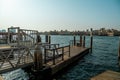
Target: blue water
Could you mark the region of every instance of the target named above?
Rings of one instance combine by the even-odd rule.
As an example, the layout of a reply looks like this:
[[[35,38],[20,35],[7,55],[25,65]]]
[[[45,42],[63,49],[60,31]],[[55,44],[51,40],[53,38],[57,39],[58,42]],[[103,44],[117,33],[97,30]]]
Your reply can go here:
[[[89,55],[87,55],[81,60],[76,63],[76,65],[72,66],[72,67],[61,74],[56,76],[55,79],[60,80],[88,80],[92,77],[106,70],[120,71],[120,69],[118,65],[118,56],[117,58],[118,53],[119,37],[115,37],[101,36],[94,36],[93,39],[93,52],[88,54]],[[59,42],[60,46],[62,46],[69,45],[69,41],[72,40],[73,40],[73,36],[66,36],[56,35],[52,35],[51,38],[51,43],[56,43],[58,44]],[[86,47],[89,47],[90,46],[89,42],[90,44],[90,37],[88,36],[86,36]],[[45,37],[44,35],[40,36],[42,37],[42,42],[45,42]],[[78,41],[80,37],[78,36],[76,36],[76,38]],[[18,80],[27,80],[24,78],[20,79]],[[26,74],[22,76],[24,76],[29,77],[26,75]]]

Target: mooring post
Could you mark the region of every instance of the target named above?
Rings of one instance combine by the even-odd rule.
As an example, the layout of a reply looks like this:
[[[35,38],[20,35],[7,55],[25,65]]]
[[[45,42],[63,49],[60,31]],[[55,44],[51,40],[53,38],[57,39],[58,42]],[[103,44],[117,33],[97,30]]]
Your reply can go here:
[[[93,43],[93,36],[90,36],[90,50],[91,48],[90,52],[92,53]]]
[[[51,36],[49,34],[49,39],[48,44],[49,42],[49,48],[51,48],[51,44],[50,46],[51,42]]]
[[[85,47],[85,36],[83,36],[83,47]]]
[[[92,33],[92,29],[91,27],[90,38],[90,50],[91,48],[90,52],[92,53],[93,43],[93,38]]]
[[[49,41],[48,41],[50,45],[51,43],[51,36],[49,34]]]
[[[20,43],[20,27],[18,27],[18,38],[17,36],[18,40],[17,44],[19,47]]]
[[[42,52],[41,47],[39,43],[41,42],[41,39],[39,35],[37,35],[37,41],[36,39],[37,43],[35,47],[34,58],[34,62],[35,70],[37,70],[37,71],[41,69],[42,69],[43,65],[42,60]]]
[[[80,47],[82,47],[82,35],[80,35]]]
[[[8,27],[8,34],[7,39],[9,45],[10,43],[10,31]]]
[[[45,42],[48,43],[48,35],[46,35],[45,38]]]
[[[74,34],[74,47],[76,44],[76,38]]]
[[[120,66],[120,36],[119,39],[119,47],[118,54],[118,58],[119,68]]]

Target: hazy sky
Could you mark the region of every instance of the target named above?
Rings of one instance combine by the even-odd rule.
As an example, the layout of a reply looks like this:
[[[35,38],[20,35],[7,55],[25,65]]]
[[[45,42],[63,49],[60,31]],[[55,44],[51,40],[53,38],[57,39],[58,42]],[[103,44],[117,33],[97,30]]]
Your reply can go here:
[[[66,30],[64,29],[71,30],[85,30],[90,28],[97,29],[102,28],[100,27],[111,28],[120,29],[120,0],[0,0],[0,29],[5,29],[11,26],[14,26],[28,29],[32,29],[41,31],[58,30],[62,30],[60,29]]]

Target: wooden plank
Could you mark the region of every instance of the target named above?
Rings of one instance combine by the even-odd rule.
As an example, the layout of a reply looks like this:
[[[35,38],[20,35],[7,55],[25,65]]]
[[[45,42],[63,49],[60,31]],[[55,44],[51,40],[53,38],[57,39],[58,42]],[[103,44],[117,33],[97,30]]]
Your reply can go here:
[[[120,73],[118,72],[108,70],[104,72],[90,79],[93,80],[120,80]]]

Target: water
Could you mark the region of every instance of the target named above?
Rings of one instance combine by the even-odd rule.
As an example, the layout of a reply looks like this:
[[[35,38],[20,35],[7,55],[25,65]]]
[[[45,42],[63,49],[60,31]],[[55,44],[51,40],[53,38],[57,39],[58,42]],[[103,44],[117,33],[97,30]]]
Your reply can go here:
[[[86,56],[81,60],[74,66],[68,70],[63,74],[60,75],[55,78],[58,80],[88,80],[92,77],[106,70],[120,71],[118,66],[118,62],[117,58],[118,60],[117,54],[118,56],[118,48],[119,38],[117,37],[112,37],[98,36],[94,36],[93,47],[93,52],[89,54]],[[89,47],[89,44],[88,45]]]
[[[117,54],[118,56],[118,47],[119,39],[118,37],[114,37],[100,36],[94,36],[93,47],[93,52],[88,54],[88,55],[85,56],[82,60],[78,61],[78,63],[67,70],[63,73],[56,76],[55,79],[60,80],[88,80],[92,77],[106,70],[120,71],[118,65]],[[58,44],[59,42],[60,46],[62,46],[69,45],[69,41],[72,40],[73,40],[73,36],[65,36],[57,35],[53,35],[51,38],[52,43],[56,43]],[[87,42],[86,46],[89,47],[89,44],[90,38],[88,35],[86,38],[86,44]],[[45,36],[44,35],[40,36],[42,37],[42,42],[46,41],[45,40]],[[23,77],[27,78],[27,74],[23,75]],[[75,37],[78,39],[79,39],[79,36]],[[21,80],[25,80],[23,79],[18,79]]]
[[[11,72],[8,72],[4,74],[2,74],[4,80],[28,80],[29,79],[28,74],[21,69],[18,69]]]

